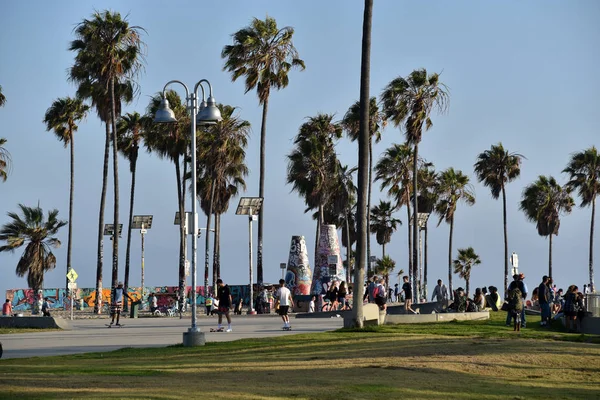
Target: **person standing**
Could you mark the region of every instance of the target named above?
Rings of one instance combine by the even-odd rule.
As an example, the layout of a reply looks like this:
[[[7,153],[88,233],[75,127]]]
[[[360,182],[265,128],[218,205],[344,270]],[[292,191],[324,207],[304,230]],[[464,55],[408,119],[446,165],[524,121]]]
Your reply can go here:
[[[208,316],[211,315],[211,311],[213,303],[213,300],[211,295],[208,295],[205,300],[206,315]]]
[[[394,286],[394,296],[396,304],[398,301],[399,303],[400,291],[399,286],[400,285],[396,284]]]
[[[123,306],[124,297],[126,297],[133,302],[135,300],[132,298],[124,291],[122,282],[118,282],[117,287],[113,289],[112,297],[113,301],[111,305],[111,321],[109,327],[113,325],[115,321],[116,316],[116,326],[121,326],[119,322],[121,313]]]
[[[157,299],[157,298],[154,292],[153,294],[152,292],[151,297],[151,304],[150,309],[153,314],[158,308]]]
[[[437,285],[434,289],[431,299],[433,302],[434,298],[438,303],[444,302],[448,300],[448,291],[446,285],[444,285],[442,280],[438,278]]]
[[[515,274],[513,277],[514,280],[511,283],[508,288],[508,292],[506,296],[514,289],[519,289],[521,293],[523,305],[527,297],[528,291],[527,287],[524,281],[525,276],[522,272],[521,274]],[[525,329],[526,325],[525,308],[526,307],[522,307],[521,314],[521,323],[520,327]],[[506,325],[510,327],[511,323],[513,314],[508,312],[507,316]]]
[[[290,290],[285,286],[285,280],[281,279],[279,281],[280,287],[277,291],[275,296],[276,300],[279,304],[278,312],[284,322],[283,329],[291,329],[289,322],[289,318],[288,314],[290,306],[293,308],[294,304]]]
[[[315,304],[316,296],[313,295],[310,300],[309,305],[308,312],[310,313],[314,313],[315,311]]]
[[[376,303],[380,310],[386,310],[387,306],[386,291],[384,284],[384,279],[380,278],[375,289],[374,294],[375,303]]]
[[[538,300],[540,308],[541,316],[541,321],[540,326],[548,326],[550,319],[550,303],[551,299],[550,288],[548,287],[549,277],[544,274],[542,281],[538,287]]]
[[[13,312],[12,305],[9,299],[6,299],[6,300],[3,306],[2,313],[3,316],[13,316]]]
[[[401,293],[404,293],[405,300],[404,305],[405,314],[406,313],[408,314],[409,311],[414,314],[416,314],[416,313],[412,308],[412,290],[411,286],[409,282],[409,277],[404,275],[403,280],[404,282],[402,288]]]
[[[230,309],[232,304],[232,299],[230,290],[229,286],[223,283],[222,279],[218,279],[217,282],[218,289],[217,290],[217,297],[219,302],[218,315],[218,324],[217,331],[223,332],[222,322],[222,318],[224,314],[227,320],[228,326],[225,332],[232,332],[231,323]]]

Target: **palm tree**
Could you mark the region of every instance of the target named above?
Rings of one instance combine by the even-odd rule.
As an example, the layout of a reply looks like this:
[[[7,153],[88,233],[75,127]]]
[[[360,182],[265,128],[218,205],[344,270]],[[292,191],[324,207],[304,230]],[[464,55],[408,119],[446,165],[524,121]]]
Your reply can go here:
[[[381,258],[377,259],[374,274],[382,275],[385,279],[386,284],[386,288],[389,288],[389,276],[392,272],[396,266],[396,262],[387,255],[385,255]]]
[[[301,60],[292,40],[294,29],[289,27],[278,28],[275,18],[267,17],[264,21],[254,18],[249,26],[243,28],[232,35],[233,44],[224,46],[221,56],[226,60],[223,69],[230,72],[232,81],[244,76],[246,93],[256,88],[259,102],[263,107],[261,128],[259,196],[264,198],[265,164],[266,146],[266,126],[269,98],[272,87],[278,90],[287,87],[289,82],[288,73],[294,67],[305,69],[305,62]],[[260,212],[258,224],[257,281],[259,287],[263,282],[263,212],[265,207],[263,202]]]
[[[448,275],[450,293],[453,293],[452,278],[452,245],[455,213],[459,202],[463,202],[468,205],[475,205],[475,197],[473,188],[469,181],[469,177],[463,174],[462,171],[456,171],[452,168],[448,168],[439,174],[438,183],[438,190],[439,198],[434,210],[439,216],[438,227],[444,219],[450,226],[449,237],[448,260]]]
[[[16,267],[16,276],[23,277],[26,273],[28,285],[36,292],[43,286],[44,273],[56,267],[56,258],[50,248],[59,248],[61,243],[55,236],[58,232],[68,222],[57,220],[58,210],[54,209],[48,213],[48,218],[44,219],[43,210],[39,207],[29,207],[19,204],[23,217],[13,212],[6,213],[12,220],[4,225],[0,230],[0,240],[7,243],[0,247],[0,253],[6,251],[12,252],[26,244],[25,249]]]
[[[414,153],[410,146],[406,144],[392,144],[383,154],[375,166],[375,181],[381,181],[381,190],[388,188],[387,195],[396,200],[396,207],[406,206],[408,226],[408,260],[409,272],[411,275],[413,270],[412,266],[413,264],[412,253],[413,249],[412,244],[412,233],[411,208],[412,188],[411,190],[413,158]],[[420,168],[424,165],[424,161],[421,159],[418,161]]]
[[[124,81],[129,81],[140,72],[144,55],[144,44],[140,37],[143,28],[130,25],[126,18],[122,18],[118,12],[103,11],[102,13],[95,11],[91,19],[85,19],[75,27],[76,40],[71,42],[70,50],[77,52],[75,63],[71,72],[71,78],[80,82],[95,82],[102,85],[110,95],[110,118],[112,131],[113,159],[114,209],[114,227],[118,226],[119,220],[119,199],[117,143],[117,96],[116,87]],[[118,229],[114,229],[113,246],[112,286],[116,288],[118,277]],[[87,77],[82,74],[87,71]]]
[[[353,325],[358,328],[363,328],[363,290],[366,248],[366,244],[369,227],[367,223],[367,217],[370,210],[367,209],[368,169],[369,117],[370,81],[370,64],[371,42],[373,0],[365,0],[363,19],[361,62],[360,93],[359,99],[360,103],[360,116],[358,146],[358,174],[357,197],[357,210],[356,214],[357,224],[357,238],[354,277],[355,287],[353,293]]]
[[[68,247],[67,248],[67,274],[71,269],[72,239],[73,217],[74,189],[74,171],[75,167],[74,134],[78,129],[77,122],[85,118],[90,106],[83,104],[82,99],[75,99],[67,97],[55,100],[46,112],[44,120],[47,131],[53,131],[59,140],[63,143],[65,147],[70,146],[70,185],[69,208]],[[67,278],[65,287],[69,284]]]
[[[392,217],[392,213],[394,212],[391,202],[380,201],[379,205],[372,208],[371,213],[371,220],[370,231],[376,234],[377,243],[382,246],[382,259],[386,257],[385,250],[385,245],[391,241],[391,236],[396,229],[398,225],[402,223],[400,220]]]
[[[593,243],[595,219],[595,214],[596,198],[600,191],[600,155],[595,145],[583,151],[573,154],[567,166],[562,172],[569,174],[570,179],[566,186],[577,191],[582,200],[580,206],[585,207],[591,205],[592,209],[590,228],[589,267],[589,282],[591,291],[594,292],[593,256]]]
[[[548,176],[539,176],[535,182],[527,186],[523,192],[520,207],[529,221],[536,223],[536,227],[540,236],[545,236],[549,237],[549,269],[548,276],[552,277],[552,235],[558,235],[560,224],[560,215],[571,213],[574,201],[570,194],[572,189],[569,186],[564,188],[556,182],[555,178]]]
[[[215,238],[213,256],[213,288],[220,275],[220,216],[228,210],[230,200],[237,195],[240,189],[246,190],[245,178],[249,171],[245,163],[245,153],[251,128],[250,123],[234,114],[237,109],[233,106],[218,104],[223,119],[215,125],[208,128],[199,138],[197,142],[198,175],[197,190],[201,208],[207,216],[207,225],[205,253],[205,276],[208,276],[211,215],[215,214]]]
[[[156,113],[163,98],[162,93],[158,93],[152,97],[147,108],[148,124],[145,129],[144,144],[148,152],[157,154],[159,158],[166,158],[174,164],[176,178],[179,216],[181,215],[179,229],[179,266],[178,271],[179,293],[185,293],[185,272],[186,250],[185,215],[185,187],[184,180],[187,174],[186,154],[188,154],[190,145],[190,119],[185,106],[176,92],[170,89],[166,93],[166,98],[178,121],[176,124],[152,124],[153,117]],[[180,171],[183,158],[183,173]]]
[[[129,162],[131,177],[130,201],[127,236],[126,261],[125,266],[124,289],[126,293],[129,286],[131,240],[136,177],[136,170],[140,144],[144,136],[144,127],[149,125],[148,117],[142,117],[138,112],[128,113],[120,118],[117,125],[118,149]],[[125,302],[126,309],[129,302]],[[142,286],[142,297],[144,290]],[[145,270],[142,269],[142,275]]]
[[[428,131],[433,124],[430,118],[431,111],[436,107],[441,114],[446,110],[449,96],[446,86],[439,81],[439,74],[435,73],[428,75],[426,69],[415,70],[406,78],[398,77],[390,82],[383,91],[381,98],[383,105],[382,109],[387,119],[391,120],[396,127],[403,125],[407,144],[413,145],[414,150],[412,183],[413,187],[412,193],[418,193],[417,173],[418,169],[418,146],[421,141],[423,130]],[[413,245],[413,261],[412,266],[413,288],[414,295],[419,298],[417,283],[418,267],[418,225],[414,224],[412,233]],[[417,222],[418,209],[417,196],[413,196],[413,218]]]
[[[459,275],[461,278],[465,279],[466,285],[466,294],[468,298],[470,287],[470,278],[473,265],[474,266],[481,264],[481,260],[472,247],[458,249],[458,258],[453,261],[454,269],[454,273]]]
[[[0,138],[0,178],[4,183],[7,178],[11,168],[12,164],[10,153],[6,149],[4,146],[7,141],[5,138]]]
[[[367,206],[370,211],[371,207],[372,175],[373,153],[372,155],[373,143],[373,137],[376,143],[381,142],[381,130],[385,128],[386,122],[384,115],[379,110],[377,103],[377,99],[371,96],[369,107],[369,176],[367,202]],[[342,126],[352,141],[358,140],[360,120],[360,104],[357,100],[348,110],[341,121]],[[367,237],[367,259],[370,259],[371,248],[370,247],[370,234]],[[370,212],[367,216],[367,223],[370,227]],[[369,262],[366,267],[369,268],[370,264]]]
[[[523,156],[517,153],[510,153],[502,147],[502,142],[496,145],[492,145],[490,149],[480,153],[474,166],[475,173],[479,181],[484,183],[484,186],[490,188],[492,198],[497,200],[502,193],[503,211],[504,243],[504,293],[507,293],[509,269],[508,268],[508,248],[507,225],[506,195],[505,188],[507,183],[511,182],[520,176],[520,169]]]
[[[317,208],[319,216],[317,220],[315,248],[315,266],[316,264],[316,251],[319,238],[321,225],[325,223],[324,212],[325,207],[336,191],[336,178],[339,174],[338,169],[340,165],[337,159],[335,151],[335,142],[342,137],[342,129],[339,124],[333,122],[333,115],[319,113],[316,117],[311,117],[300,127],[299,132],[294,141],[295,147],[288,156],[287,183],[293,186],[292,190],[304,197],[307,207],[306,212]]]

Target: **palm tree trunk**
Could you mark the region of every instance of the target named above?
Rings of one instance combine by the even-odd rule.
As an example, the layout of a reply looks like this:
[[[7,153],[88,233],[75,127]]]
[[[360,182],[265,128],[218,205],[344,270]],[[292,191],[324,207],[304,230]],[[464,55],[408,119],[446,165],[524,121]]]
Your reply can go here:
[[[131,236],[132,238],[132,225],[134,202],[135,185],[136,171],[136,166],[137,156],[135,156],[132,166],[131,179],[130,202],[128,223],[127,240],[126,255],[125,268],[124,287],[124,291],[127,292],[129,286],[130,264]],[[141,286],[142,303],[143,302],[144,290]],[[125,302],[124,306],[124,310],[127,311],[128,307],[127,308],[128,302]]]
[[[427,287],[428,265],[427,263],[428,259],[427,252],[428,246],[427,248],[428,242],[428,230],[427,223],[426,221],[424,232],[425,237],[424,244],[423,264],[424,268],[423,275],[424,282],[423,283],[423,292],[424,290],[423,296],[426,300],[428,298]]]
[[[321,205],[319,205],[318,217],[316,231],[315,245],[314,258],[314,265],[316,269],[318,267],[317,262],[318,264],[318,245],[320,238],[322,221],[323,217],[323,210]]]
[[[72,239],[73,213],[74,193],[74,137],[71,126],[70,131],[70,187],[69,210],[69,221],[68,234],[67,257],[67,274],[71,269]],[[66,281],[67,285],[66,284],[67,289],[69,281],[67,277]]]
[[[412,218],[411,211],[410,200],[406,203],[407,212],[408,228],[408,276],[412,276],[413,267],[412,269],[413,261],[412,256],[413,252],[412,243],[413,243],[412,238],[412,227],[411,216]],[[410,196],[408,196],[409,198],[410,199]]]
[[[549,236],[549,265],[548,276],[551,277],[552,277],[552,238],[553,234],[551,233]]]
[[[418,143],[415,143],[414,147],[413,172],[413,228],[412,237],[413,241],[412,245],[413,257],[412,270],[413,292],[414,301],[418,304],[420,295],[419,291],[418,282],[419,248],[418,233],[419,229],[418,224],[418,195],[417,197],[418,189]]]
[[[263,110],[261,126],[260,158],[260,170],[259,191],[259,195],[263,200],[263,204],[259,211],[258,232],[257,264],[257,278],[258,290],[261,290],[263,281],[263,243],[264,215],[265,203],[264,194],[265,172],[266,135],[266,127],[268,108],[268,95],[263,104]]]
[[[469,278],[465,278],[466,286],[466,296],[469,297],[470,289],[470,280]]]
[[[363,319],[363,287],[365,267],[366,246],[368,233],[367,216],[370,211],[366,209],[368,193],[369,161],[368,157],[369,127],[370,75],[370,62],[372,15],[373,0],[365,0],[363,24],[361,64],[360,103],[360,123],[358,143],[359,152],[358,157],[358,181],[357,204],[357,233],[356,258],[354,279],[355,285],[353,293],[353,325],[358,328],[363,328],[364,324]]]
[[[372,143],[372,137],[369,131],[369,169],[368,186],[367,209],[368,210],[367,215],[367,269],[368,273],[371,272],[371,249],[370,245],[371,239],[370,228],[371,206],[372,179]]]
[[[506,197],[505,188],[503,184],[502,187],[503,211],[503,218],[504,240],[504,293],[507,293],[509,269],[508,264],[509,257],[508,254],[508,248],[507,225],[507,218]]]
[[[115,81],[112,77],[110,86],[111,98],[111,111],[112,133],[113,157],[113,174],[114,196],[113,224],[114,228],[113,237],[113,251],[112,274],[112,286],[113,288],[117,287],[118,279],[118,261],[119,219],[119,191],[118,168],[118,150],[117,141],[116,124],[115,89]]]
[[[185,222],[186,221],[184,189],[185,185],[182,180],[181,171],[179,161],[179,157],[178,155],[174,157],[173,161],[175,165],[176,178],[177,182],[178,206],[180,214],[180,240],[179,257],[178,280],[178,292],[184,295],[185,289],[185,263],[186,259],[185,244],[187,238]],[[184,165],[185,163],[185,156],[184,158]]]
[[[213,262],[213,269],[216,270],[217,278],[221,278],[220,261],[220,230],[221,214],[215,214],[215,221],[214,225],[215,225],[214,239]]]
[[[107,180],[109,160],[110,138],[110,132],[109,123],[105,122],[105,146],[103,170],[103,175],[99,216],[98,239],[97,267],[96,276],[96,301],[94,307],[94,313],[99,314],[101,313],[101,307],[103,287],[102,288],[103,268],[103,241],[104,219],[104,215],[107,187]]]
[[[205,271],[208,275],[209,266],[209,262],[210,256],[209,258],[210,242],[210,229],[212,216],[214,196],[215,190],[215,182],[214,177],[211,183],[210,193],[211,193],[209,205],[209,212],[207,216],[206,230],[205,245]],[[217,279],[215,267],[213,264],[212,287],[215,288],[216,283]]]
[[[347,270],[346,273],[347,279],[349,283],[352,283],[352,277],[350,273],[351,269],[350,270],[350,265],[351,259],[350,261],[351,249],[350,235],[349,220],[349,213],[347,213],[346,216],[345,220],[345,224],[346,244],[347,242],[346,251],[346,266]]]
[[[453,287],[452,282],[452,247],[453,233],[454,221],[454,217],[452,217],[450,223],[449,239],[448,258],[448,277],[450,294],[450,298],[453,299],[454,295]]]
[[[386,243],[382,244],[382,259],[385,258],[385,244]]]
[[[593,258],[593,239],[594,235],[595,215],[596,195],[594,195],[592,199],[592,212],[590,230],[590,236],[589,259],[589,276],[590,292],[594,294],[595,288],[594,281]]]

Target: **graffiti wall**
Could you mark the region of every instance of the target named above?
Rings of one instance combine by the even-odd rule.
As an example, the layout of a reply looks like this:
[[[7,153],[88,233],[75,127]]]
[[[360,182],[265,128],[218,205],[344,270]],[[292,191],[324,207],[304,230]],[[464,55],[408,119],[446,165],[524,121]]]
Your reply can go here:
[[[287,267],[287,271],[285,277],[286,286],[291,290],[293,295],[306,295],[310,294],[312,274],[310,268],[308,254],[304,236],[292,236]]]
[[[337,230],[335,225],[322,225],[317,249],[316,264],[314,268],[312,288],[312,293],[317,295],[324,294],[328,289],[332,281],[346,281],[346,274],[341,260],[339,240]],[[337,261],[334,263],[330,263],[329,256],[335,256]]]
[[[28,310],[32,310],[37,298],[47,298],[51,308],[58,309],[69,309],[71,300],[66,289],[42,289],[38,295],[31,289],[11,289],[6,291],[6,298],[10,300],[13,306],[15,312]],[[157,287],[145,287],[145,302],[151,293],[156,293],[159,307],[166,306],[170,306],[172,301],[175,300],[177,287],[169,286],[161,286]],[[74,305],[78,306],[82,298],[84,308],[94,307],[97,298],[95,288],[81,288],[74,291]],[[248,285],[231,285],[230,288],[234,304],[238,303],[241,297],[244,300],[244,304],[248,304],[250,293]],[[195,299],[197,305],[204,304],[207,294],[204,286],[196,288]],[[142,295],[142,291],[140,287],[127,288],[129,295],[135,300],[141,299]],[[102,304],[107,306],[110,302],[111,289],[102,289]],[[192,286],[186,286],[186,297],[189,299],[192,292]],[[212,295],[212,288],[209,288],[208,295]]]

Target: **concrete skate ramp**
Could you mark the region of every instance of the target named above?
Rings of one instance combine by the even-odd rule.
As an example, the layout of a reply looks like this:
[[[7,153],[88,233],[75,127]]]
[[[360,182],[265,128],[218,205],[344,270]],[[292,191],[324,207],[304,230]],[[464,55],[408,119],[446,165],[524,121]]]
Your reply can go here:
[[[0,328],[26,328],[49,329],[56,329],[71,330],[71,323],[63,318],[53,317],[0,317]]]

